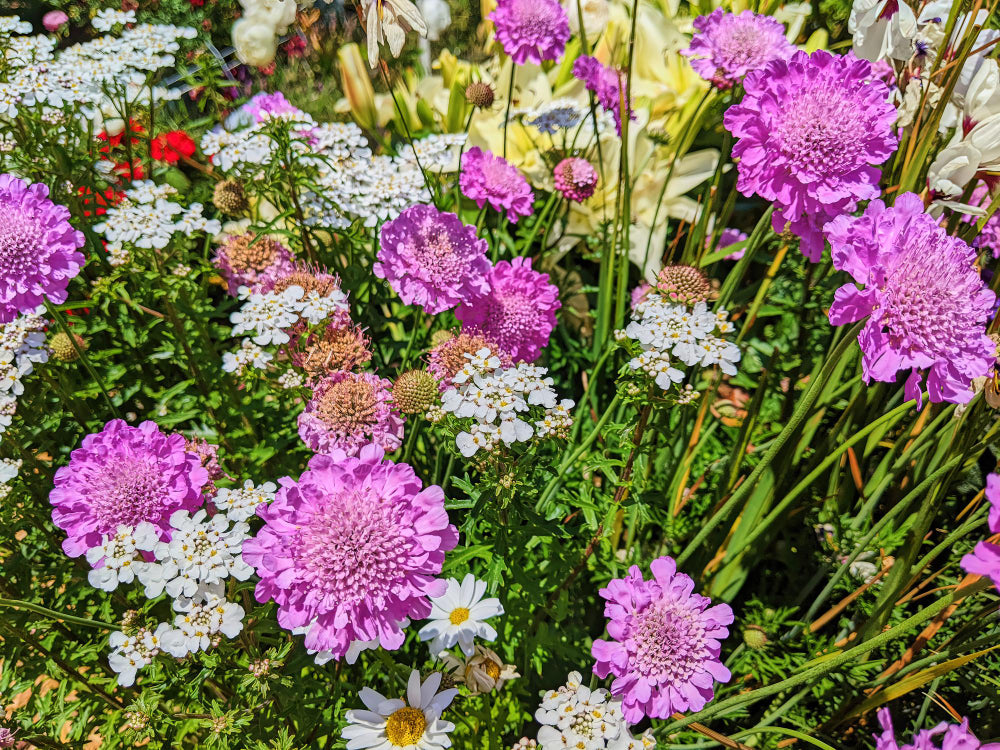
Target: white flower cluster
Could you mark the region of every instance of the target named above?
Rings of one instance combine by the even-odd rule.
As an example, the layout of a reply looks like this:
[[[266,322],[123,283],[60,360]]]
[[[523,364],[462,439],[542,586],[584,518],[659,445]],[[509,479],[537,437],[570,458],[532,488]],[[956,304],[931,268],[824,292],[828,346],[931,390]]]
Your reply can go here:
[[[92,26],[96,30],[104,32],[110,31],[116,25],[124,25],[136,22],[136,15],[134,11],[122,11],[111,8],[106,8],[99,11],[91,21]]]
[[[584,750],[647,750],[656,746],[656,740],[648,730],[638,737],[632,736],[623,718],[620,699],[611,699],[606,689],[591,690],[582,684],[582,675],[578,672],[571,672],[565,685],[546,693],[534,717],[541,725],[537,735],[538,747],[542,750],[561,750],[570,748]]]
[[[130,258],[129,247],[161,249],[165,248],[177,232],[186,236],[202,231],[213,235],[221,231],[221,223],[217,220],[204,218],[202,204],[196,202],[187,208],[169,199],[178,192],[170,185],[158,185],[149,180],[133,182],[131,188],[125,191],[124,197],[116,206],[108,208],[102,222],[94,226],[95,231],[104,235],[108,242],[108,250],[113,264],[120,265]]]
[[[455,133],[451,134],[433,134],[416,141],[411,145],[406,143],[400,151],[411,161],[418,162],[423,169],[438,172],[456,172],[459,168],[459,149],[465,145],[467,138],[466,133]]]
[[[704,302],[699,302],[692,308],[665,299],[653,290],[634,308],[632,320],[624,330],[616,332],[616,338],[633,340],[642,347],[642,352],[628,363],[633,370],[641,370],[650,376],[662,390],[666,391],[684,378],[684,373],[674,365],[674,358],[684,365],[706,367],[719,365],[724,374],[736,375],[735,365],[742,357],[738,347],[720,336],[733,330],[733,326],[727,319],[726,311],[710,312]]]
[[[294,285],[281,292],[253,293],[246,287],[240,287],[238,296],[245,301],[240,309],[230,315],[233,336],[251,335],[243,339],[239,351],[223,354],[223,370],[242,374],[249,366],[264,370],[274,356],[259,347],[285,344],[291,340],[288,331],[302,320],[311,325],[316,325],[331,317],[341,314],[346,314],[349,309],[346,294],[336,288],[324,297],[314,290],[305,292],[301,286]]]
[[[171,533],[164,539],[151,523],[141,523],[135,528],[121,525],[113,536],[105,535],[100,543],[87,551],[86,558],[93,567],[87,577],[92,586],[104,591],[115,591],[119,585],[139,581],[147,598],[154,599],[165,593],[172,598],[172,608],[177,614],[172,625],[161,623],[152,631],[143,628],[133,637],[121,632],[112,635],[109,661],[121,685],[132,685],[138,669],[148,665],[161,650],[179,658],[217,644],[223,635],[232,639],[242,631],[243,608],[225,600],[225,584],[228,579],[248,580],[254,569],[242,560],[242,545],[251,533],[245,521],[261,502],[270,502],[274,496],[275,484],[267,482],[257,490],[249,480],[238,490],[220,490],[215,502],[219,512],[209,517],[206,508],[196,511],[178,510],[170,517]]]
[[[168,25],[139,24],[122,32],[118,37],[104,36],[69,47],[55,55],[55,39],[46,35],[10,36],[1,47],[8,79],[0,84],[0,115],[16,116],[19,108],[48,107],[60,109],[67,105],[82,105],[85,116],[92,117],[111,106],[105,89],[122,89],[129,99],[168,100],[178,98],[180,91],[156,87],[150,91],[146,84],[146,74],[174,66],[179,39],[190,39],[197,35],[195,29]],[[107,20],[122,21],[117,11],[105,10],[93,20],[96,29]],[[25,31],[22,26],[13,31]]]
[[[278,37],[284,34],[296,18],[296,0],[240,0],[243,10],[242,16],[232,27],[232,38],[238,59],[245,64],[260,67],[268,64],[273,61],[278,45]]]
[[[559,400],[546,369],[522,363],[512,368],[502,369],[500,360],[486,347],[472,355],[467,353],[468,362],[453,378],[454,385],[443,394],[441,410],[461,419],[473,419],[471,425],[456,436],[456,445],[464,457],[472,456],[480,450],[491,451],[499,446],[564,434],[572,423],[570,411],[575,404],[571,399]]]
[[[0,459],[0,500],[6,497],[11,490],[10,483],[18,476],[22,463],[21,459]]]
[[[22,314],[9,323],[0,326],[0,436],[11,423],[17,404],[17,399],[24,391],[22,379],[33,371],[34,363],[45,363],[48,359],[49,351],[45,344],[44,330],[47,322],[42,316],[45,307],[39,306],[34,313]]]
[[[202,152],[210,157],[213,164],[221,171],[245,178],[253,178],[259,171],[259,167],[270,163],[276,151],[277,143],[272,134],[275,122],[291,122],[292,148],[306,157],[313,151],[310,145],[311,133],[316,124],[312,117],[303,112],[263,113],[264,119],[240,130],[232,131],[220,129],[208,132],[202,138],[200,144]]]

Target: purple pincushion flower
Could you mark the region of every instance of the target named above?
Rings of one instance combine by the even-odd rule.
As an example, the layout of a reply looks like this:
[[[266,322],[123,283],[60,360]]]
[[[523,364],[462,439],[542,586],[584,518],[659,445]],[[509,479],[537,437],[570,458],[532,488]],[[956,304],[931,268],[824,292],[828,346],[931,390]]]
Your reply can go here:
[[[516,257],[511,261],[500,261],[493,268],[489,279],[490,291],[484,296],[461,305],[456,311],[456,316],[463,324],[463,331],[482,334],[494,342],[515,361],[532,362],[538,358],[557,322],[555,312],[561,305],[558,296],[558,288],[549,282],[549,275],[533,270],[530,258]]]
[[[965,555],[961,561],[961,566],[967,573],[985,576],[990,578],[996,588],[1000,591],[1000,544],[983,541],[977,544],[972,553]],[[989,474],[986,483],[985,496],[990,504],[988,527],[991,534],[1000,534],[1000,474]]]
[[[584,83],[587,89],[592,92],[602,108],[611,113],[615,121],[618,135],[622,133],[623,100],[626,90],[626,80],[623,73],[614,68],[604,66],[595,57],[583,55],[574,62],[573,75]],[[628,117],[633,121],[636,117],[630,102],[626,108]]]
[[[711,599],[693,593],[694,583],[689,576],[677,572],[674,559],[664,556],[651,562],[652,580],[645,580],[638,566],[632,566],[624,579],[612,579],[599,593],[606,601],[604,614],[609,620],[607,628],[612,640],[595,639],[591,650],[595,660],[594,672],[602,679],[611,673],[615,678],[611,687],[612,695],[622,698],[622,710],[626,721],[633,724],[645,718],[668,718],[675,712],[701,710],[714,696],[713,682],[727,682],[732,676],[720,660],[721,640],[729,636],[728,626],[735,620],[731,608],[725,604],[711,606]]]
[[[972,397],[971,379],[987,375],[995,359],[996,346],[986,334],[985,327],[996,296],[983,282],[975,266],[976,254],[965,242],[948,235],[924,209],[921,198],[906,192],[888,209],[881,200],[872,201],[861,217],[840,216],[826,226],[835,268],[848,272],[862,288],[849,283],[838,289],[828,315],[833,326],[869,319],[858,338],[863,354],[863,373],[866,381],[894,382],[899,371],[912,370],[905,384],[904,398],[921,400],[922,371],[928,370],[927,386],[931,402],[967,403]]]
[[[819,49],[810,55],[800,51],[787,60],[773,60],[762,69],[750,72],[744,80],[745,95],[740,103],[729,108],[724,117],[725,126],[738,140],[733,149],[733,156],[739,159],[737,189],[746,196],[756,194],[776,205],[771,224],[777,232],[784,231],[786,223],[802,239],[801,250],[811,261],[818,261],[823,251],[823,226],[837,216],[854,211],[857,201],[878,198],[881,170],[875,166],[884,162],[898,147],[893,127],[897,115],[884,82],[873,80],[872,65],[849,54],[841,57]]]
[[[179,510],[195,510],[203,503],[201,492],[209,477],[198,456],[188,451],[182,434],[164,434],[153,421],[145,421],[135,428],[120,420],[111,420],[101,432],[87,435],[79,448],[71,452],[70,463],[56,472],[50,498],[54,523],[68,534],[62,546],[68,556],[77,557],[101,543],[103,535],[114,535],[121,524],[133,528],[144,522],[149,522],[158,529],[162,541],[170,538],[170,515]]]
[[[462,155],[461,164],[460,187],[463,194],[474,201],[481,208],[488,202],[497,211],[505,210],[509,221],[515,224],[520,216],[527,216],[533,213],[534,194],[525,178],[518,169],[504,159],[478,147],[472,147]]]
[[[1000,750],[1000,743],[982,744],[969,728],[968,718],[963,718],[960,724],[939,723],[930,730],[920,730],[914,735],[912,744],[899,745],[896,738],[889,708],[881,708],[876,714],[882,730],[881,734],[875,734],[876,750]],[[940,744],[935,740],[940,734]]]
[[[496,37],[506,53],[516,64],[521,65],[528,61],[539,65],[545,60],[557,60],[563,53],[570,36],[569,20],[566,11],[557,0],[498,0],[496,7],[489,16],[496,28]]]
[[[710,15],[698,17],[693,23],[696,32],[689,47],[680,53],[691,58],[692,68],[704,79],[721,89],[728,89],[737,84],[751,71],[759,69],[772,60],[789,58],[796,52],[796,48],[786,40],[784,26],[769,16],[757,15],[748,9],[738,14],[728,13],[717,7]]]
[[[271,286],[278,279],[295,271],[294,258],[289,249],[269,236],[245,233],[231,236],[218,248],[213,259],[213,263],[226,283],[230,295],[237,296],[240,286],[246,286],[256,291]]]
[[[594,167],[585,159],[574,157],[567,157],[558,163],[553,170],[554,185],[557,191],[568,200],[579,203],[589,198],[594,194],[598,180],[598,174]]]
[[[393,451],[401,445],[403,433],[403,422],[391,400],[391,382],[370,373],[356,373],[336,370],[318,383],[313,392],[313,397],[298,418],[298,435],[310,449],[323,455],[339,451],[355,456],[365,445],[374,444],[385,450]]]
[[[737,243],[748,239],[748,235],[741,231],[731,228],[724,228],[720,234],[717,244],[717,249],[722,249]],[[723,259],[737,261],[741,259],[745,254],[745,248],[741,248],[723,257]]]
[[[11,322],[21,313],[32,312],[46,300],[59,304],[66,301],[69,281],[77,275],[86,261],[78,250],[84,245],[84,235],[69,223],[69,209],[55,204],[48,197],[48,187],[41,184],[30,184],[10,174],[0,174],[0,293],[0,325]]]
[[[337,660],[345,655],[352,642],[377,640],[384,649],[399,649],[405,637],[399,624],[406,618],[423,619],[431,613],[429,598],[444,595],[447,582],[435,578],[441,571],[446,551],[455,548],[459,537],[444,508],[444,493],[438,485],[425,488],[410,466],[386,461],[381,447],[368,444],[354,458],[341,451],[313,457],[298,481],[285,476],[274,501],[256,511],[265,523],[255,537],[243,543],[243,559],[255,568],[260,579],[255,591],[258,602],[276,601],[278,624],[287,629],[310,626],[304,645],[315,651],[330,651]]]
[[[293,114],[298,114],[302,111],[290,103],[281,91],[271,93],[263,92],[256,94],[241,107],[241,111],[246,113],[252,119],[252,123],[261,123],[274,115]]]
[[[487,280],[491,267],[486,254],[488,243],[477,236],[475,227],[466,225],[453,213],[440,211],[431,205],[415,205],[405,210],[396,218],[384,224],[381,230],[380,245],[373,271],[377,277],[386,279],[405,304],[418,304],[429,314],[438,314],[454,307],[463,301],[484,295],[490,289]]]
[[[982,229],[973,241],[973,247],[980,249],[986,249],[990,251],[994,259],[1000,258],[1000,212],[995,212],[986,222]],[[981,183],[974,190],[969,200],[969,205],[982,208],[984,210],[988,210],[992,202],[993,196],[986,183]],[[973,215],[966,215],[962,217],[962,221],[968,223],[976,223],[980,217]]]

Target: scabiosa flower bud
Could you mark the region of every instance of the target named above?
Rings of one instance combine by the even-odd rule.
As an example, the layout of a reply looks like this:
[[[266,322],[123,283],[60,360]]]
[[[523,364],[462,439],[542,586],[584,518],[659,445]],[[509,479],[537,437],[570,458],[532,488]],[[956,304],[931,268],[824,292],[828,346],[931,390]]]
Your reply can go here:
[[[757,625],[748,625],[743,632],[743,640],[747,647],[756,650],[760,650],[766,647],[769,641],[765,629]]]
[[[402,444],[403,422],[392,402],[389,389],[391,382],[370,373],[358,374],[340,371],[331,373],[315,387],[312,399],[298,418],[298,431],[301,438],[314,452],[328,454],[337,449],[353,456],[365,445],[373,443],[385,450],[394,451]]]
[[[564,159],[555,166],[553,173],[555,188],[567,199],[576,202],[582,202],[593,195],[598,181],[598,173],[588,161],[582,158],[570,157]]]
[[[278,242],[266,236],[247,233],[231,237],[218,249],[213,262],[226,282],[230,294],[235,296],[240,286],[254,287],[276,279],[290,273],[294,270],[291,251]]]
[[[73,340],[63,331],[56,332],[49,342],[49,346],[55,359],[64,362],[69,362],[74,361],[80,357],[76,347],[73,346],[73,341],[75,341],[80,350],[85,350],[89,347],[86,341],[82,336],[73,333]]]
[[[213,193],[213,203],[218,210],[225,214],[237,216],[242,215],[248,210],[249,204],[242,183],[234,179],[225,179],[216,184]]]
[[[455,335],[452,331],[445,329],[439,329],[431,334],[430,342],[432,349],[455,337]]]
[[[700,269],[685,265],[665,266],[658,274],[656,288],[671,301],[692,306],[697,303],[707,301],[710,296],[712,289],[710,282]]]
[[[437,400],[439,389],[437,380],[428,372],[424,370],[412,370],[403,373],[397,378],[392,388],[393,401],[403,414],[424,414]]]
[[[330,372],[352,370],[371,360],[372,355],[367,338],[359,327],[345,319],[328,324],[318,332],[310,333],[303,342],[298,342],[292,357],[293,363],[302,368],[311,378],[320,377]]]
[[[483,109],[487,109],[493,105],[495,98],[495,94],[493,88],[487,83],[480,81],[476,81],[469,84],[465,91],[466,100],[475,107]]]

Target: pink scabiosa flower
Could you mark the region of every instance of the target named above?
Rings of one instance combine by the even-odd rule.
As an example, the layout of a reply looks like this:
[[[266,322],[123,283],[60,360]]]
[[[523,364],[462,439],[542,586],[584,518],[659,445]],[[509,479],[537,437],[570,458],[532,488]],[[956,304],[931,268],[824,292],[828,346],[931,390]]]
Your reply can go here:
[[[52,10],[43,15],[42,22],[45,29],[50,32],[55,32],[68,22],[69,18],[67,14],[60,10]]]
[[[20,314],[33,311],[46,300],[59,304],[66,301],[69,281],[77,275],[86,261],[78,250],[84,245],[84,235],[69,223],[69,209],[55,204],[48,197],[48,187],[41,184],[30,184],[10,174],[0,174],[0,254],[0,325],[11,322]]]
[[[751,71],[759,69],[772,60],[789,58],[796,52],[796,48],[786,40],[784,25],[768,16],[758,15],[748,9],[738,14],[730,13],[718,8],[708,15],[698,17],[693,23],[696,31],[688,48],[680,53],[691,58],[691,66],[701,77],[721,89],[728,89],[739,83]]]
[[[643,280],[631,291],[630,300],[630,308],[634,311],[638,305],[644,301],[654,286]]]
[[[969,722],[966,717],[958,724],[940,723],[931,729],[918,731],[912,738],[912,744],[899,745],[896,738],[889,708],[882,708],[876,713],[882,732],[873,736],[878,750],[1000,750],[1000,743],[983,744],[969,729]],[[940,746],[936,743],[940,735]]]
[[[630,102],[623,106],[626,89],[626,80],[623,73],[612,67],[605,67],[595,57],[583,55],[574,62],[573,71],[574,76],[584,82],[587,89],[592,92],[600,105],[607,111],[611,113],[615,121],[618,135],[622,133],[622,118],[626,109],[629,119],[635,119],[635,115]]]
[[[606,601],[605,609],[611,641],[596,639],[591,650],[595,660],[594,672],[601,678],[614,674],[611,693],[622,700],[623,715],[627,722],[634,724],[645,718],[666,718],[675,712],[701,710],[714,696],[713,681],[727,682],[732,676],[719,659],[721,640],[729,635],[727,626],[735,620],[731,608],[723,603],[712,607],[710,599],[693,593],[694,583],[690,577],[677,572],[675,560],[665,556],[651,562],[652,580],[645,580],[638,566],[632,566],[624,579],[612,579],[599,593]]]
[[[391,382],[370,373],[357,373],[338,371],[330,374],[318,383],[313,392],[313,396],[297,419],[299,436],[308,447],[318,453],[329,454],[337,450],[355,456],[366,444],[373,443],[385,450],[392,451],[400,446],[403,434],[403,422],[391,400]]]
[[[102,431],[85,436],[80,447],[71,453],[69,464],[59,469],[54,476],[54,488],[49,495],[54,523],[68,534],[62,546],[68,556],[77,557],[101,543],[103,535],[114,535],[121,524],[133,528],[147,521],[157,528],[162,541],[169,540],[171,515],[178,510],[195,510],[203,503],[201,491],[209,479],[208,472],[202,465],[199,456],[187,450],[184,437],[179,434],[164,434],[153,421],[145,421],[135,428],[117,419],[108,422]]]
[[[587,199],[593,195],[598,181],[598,173],[587,160],[575,157],[568,157],[559,162],[553,170],[553,175],[555,187],[566,199],[579,203]]]
[[[966,243],[947,234],[925,211],[920,197],[906,192],[889,208],[880,200],[871,201],[861,217],[840,216],[826,226],[835,268],[848,272],[863,289],[849,283],[838,289],[828,315],[833,326],[869,319],[858,338],[863,354],[863,374],[866,381],[894,382],[899,371],[910,370],[904,390],[905,399],[916,399],[920,407],[922,372],[928,370],[927,386],[931,402],[967,403],[973,394],[969,386],[973,378],[987,375],[995,359],[996,346],[984,332],[995,298],[975,267],[976,254]]]
[[[550,283],[548,274],[532,270],[530,258],[517,257],[510,261],[500,261],[493,267],[489,280],[491,289],[487,295],[461,305],[456,311],[456,316],[463,324],[463,329],[471,333],[480,333],[492,340],[515,361],[532,362],[538,358],[557,322],[555,311],[561,307],[556,286]]]
[[[871,64],[850,54],[838,57],[822,49],[810,54],[799,51],[788,60],[773,60],[762,69],[750,72],[744,80],[745,97],[725,112],[724,125],[738,140],[733,149],[733,156],[739,159],[737,189],[746,196],[756,194],[776,205],[771,222],[776,232],[784,231],[786,223],[802,239],[801,250],[811,261],[819,261],[823,248],[822,227],[834,217],[854,211],[857,201],[879,197],[880,165],[896,150],[897,140],[892,128],[897,115],[885,84],[873,78]]]
[[[965,555],[961,561],[962,568],[968,573],[989,577],[995,586],[1000,590],[1000,544],[984,541],[977,543],[972,553]],[[990,474],[987,478],[985,496],[991,506],[988,521],[989,531],[993,534],[1000,534],[1000,474]]]
[[[276,601],[278,623],[287,630],[312,625],[306,634],[305,647],[315,651],[330,651],[335,659],[343,658],[353,641],[377,641],[386,649],[400,648],[405,636],[399,624],[406,618],[424,619],[432,612],[429,598],[444,595],[447,582],[434,578],[441,572],[445,553],[457,546],[458,534],[445,512],[443,491],[437,485],[424,488],[410,465],[391,463],[378,445],[366,445],[355,458],[339,450],[313,457],[298,481],[285,476],[273,502],[257,509],[265,524],[255,537],[243,543],[243,559],[255,568],[260,579],[255,591],[258,602]]]
[[[464,224],[457,215],[439,210],[431,205],[415,205],[405,210],[396,218],[384,224],[381,230],[380,245],[373,271],[377,277],[386,279],[404,303],[420,305],[427,313],[438,314],[454,307],[465,300],[483,295],[490,289],[486,278],[490,271],[490,263],[486,255],[488,243],[477,236],[475,227]]]
[[[462,155],[461,164],[460,187],[463,194],[476,202],[477,206],[481,208],[488,202],[496,211],[505,210],[507,218],[515,224],[520,216],[527,216],[533,213],[534,194],[525,178],[518,169],[502,158],[488,151],[484,151],[479,147],[472,147]]]
[[[722,249],[737,243],[748,239],[748,234],[732,228],[724,228],[720,234],[717,245],[718,249]],[[745,248],[734,251],[726,256],[722,259],[736,261],[742,258],[745,254]]]
[[[489,16],[496,28],[496,38],[515,63],[521,65],[528,61],[539,65],[545,60],[555,60],[562,56],[570,34],[569,20],[566,12],[558,0],[498,0],[496,7]]]
[[[295,270],[291,251],[279,242],[267,236],[247,233],[230,237],[216,252],[213,262],[226,284],[230,295],[236,295],[240,286],[246,286],[252,288],[273,284],[276,279],[289,274]]]

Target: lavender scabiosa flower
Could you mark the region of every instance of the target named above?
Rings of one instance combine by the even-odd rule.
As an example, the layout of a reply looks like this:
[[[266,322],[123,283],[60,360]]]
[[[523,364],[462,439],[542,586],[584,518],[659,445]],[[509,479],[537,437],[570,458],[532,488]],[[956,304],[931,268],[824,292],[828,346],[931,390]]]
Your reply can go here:
[[[49,191],[46,185],[28,183],[10,174],[0,174],[0,214],[3,218],[0,228],[0,325],[11,322],[21,313],[34,312],[46,299],[57,304],[66,302],[69,281],[78,274],[86,259],[78,250],[84,245],[84,235],[69,223],[69,209],[52,202],[48,197]]]
[[[592,92],[600,105],[607,111],[611,113],[615,121],[618,135],[622,134],[622,116],[627,112],[628,119],[636,119],[630,102],[623,103],[626,87],[625,75],[616,69],[602,65],[595,57],[583,55],[574,62],[573,75],[584,82],[587,89]]]
[[[494,22],[497,38],[506,53],[517,64],[522,65],[528,61],[539,65],[545,60],[557,60],[563,53],[570,36],[569,20],[566,12],[558,0],[498,0],[497,5],[488,18]]]
[[[574,157],[568,157],[559,162],[552,171],[556,190],[568,200],[579,203],[587,199],[593,195],[598,181],[598,174],[592,165],[585,159]]]
[[[737,243],[748,239],[748,235],[744,232],[731,228],[724,228],[720,234],[717,245],[719,249],[725,248]],[[726,260],[739,261],[745,254],[745,247],[727,255],[722,259]]]
[[[463,194],[474,201],[481,208],[488,202],[496,211],[505,210],[507,217],[512,223],[516,223],[519,217],[531,215],[533,211],[534,194],[525,178],[518,169],[504,159],[478,147],[472,147],[462,155],[461,164],[460,187]]]
[[[273,502],[257,509],[264,522],[263,528],[243,546],[243,559],[258,570],[257,601],[274,600],[278,606],[278,623],[286,629],[309,626],[304,645],[314,651],[330,651],[335,660],[344,657],[352,642],[376,640],[386,649],[400,648],[405,636],[399,625],[405,618],[422,619],[432,612],[429,597],[443,595],[447,582],[433,578],[441,572],[445,552],[457,546],[458,534],[445,512],[443,491],[437,485],[424,488],[409,464],[392,464],[378,445],[366,445],[355,458],[339,450],[313,457],[298,481],[285,476]]]
[[[315,387],[312,398],[298,418],[298,433],[304,443],[315,452],[328,454],[337,451],[356,456],[363,446],[373,443],[390,452],[400,446],[403,433],[403,422],[391,400],[391,382],[370,373],[357,373],[338,371],[330,374]]]
[[[894,382],[899,371],[911,370],[905,385],[904,398],[921,400],[922,373],[926,370],[929,397],[932,402],[968,403],[973,394],[969,386],[973,378],[987,375],[995,359],[996,346],[988,337],[984,328],[996,296],[983,282],[975,266],[976,254],[966,243],[948,235],[924,209],[922,200],[915,194],[905,193],[889,208],[880,200],[872,201],[861,217],[841,216],[826,226],[835,268],[848,272],[863,289],[849,283],[838,290],[828,316],[834,326],[869,318],[858,338],[863,354],[863,373],[866,381]]]
[[[69,464],[56,472],[50,498],[54,523],[68,534],[61,546],[68,556],[77,557],[102,543],[104,535],[114,536],[121,525],[136,529],[143,521],[152,524],[163,541],[170,538],[170,517],[176,510],[195,510],[204,502],[200,492],[209,480],[208,471],[202,466],[199,456],[187,450],[184,437],[179,434],[164,434],[153,421],[145,421],[137,427],[130,426],[122,420],[111,420],[100,433],[92,433],[84,438],[80,447],[71,453]]]
[[[987,221],[972,243],[975,248],[989,250],[994,259],[1000,258],[1000,212],[995,212]],[[974,190],[969,200],[969,204],[987,210],[992,202],[993,196],[986,183],[981,183]],[[962,217],[962,221],[968,223],[976,223],[980,217],[973,215],[966,215]]]
[[[776,232],[784,231],[787,222],[801,239],[801,250],[811,261],[819,261],[823,248],[822,228],[831,218],[854,211],[857,201],[879,197],[880,165],[896,150],[897,140],[892,128],[897,115],[885,84],[873,78],[871,64],[850,54],[838,57],[822,49],[810,54],[799,51],[788,60],[773,60],[762,69],[750,72],[744,80],[745,95],[740,103],[727,109],[723,124],[738,140],[733,149],[733,156],[739,159],[737,188],[745,196],[756,194],[776,205],[771,222]]]
[[[231,237],[216,252],[213,262],[226,283],[230,295],[236,296],[240,286],[253,287],[266,285],[294,271],[293,257],[291,251],[280,243],[266,236],[245,233]]]
[[[384,224],[381,230],[380,245],[373,271],[377,277],[386,279],[404,303],[420,305],[427,313],[438,314],[454,307],[465,300],[481,296],[489,290],[487,279],[491,265],[486,255],[488,243],[477,236],[475,227],[464,224],[457,215],[439,210],[431,205],[416,205],[405,210],[396,218]]]
[[[692,22],[696,31],[688,48],[680,53],[691,58],[691,66],[703,79],[722,89],[728,89],[739,83],[750,71],[759,69],[772,60],[789,58],[796,52],[796,48],[786,40],[784,26],[769,16],[759,15],[747,10],[737,14],[725,12],[722,8],[718,8],[708,15],[699,17]]]
[[[561,307],[556,286],[550,283],[548,274],[532,270],[530,258],[517,257],[510,261],[500,261],[493,267],[489,280],[491,289],[487,295],[461,305],[456,311],[456,316],[463,324],[463,329],[473,333],[480,333],[493,340],[516,361],[534,362],[540,355],[541,351],[548,343],[550,334],[557,324],[555,311]]]
[[[626,721],[633,724],[646,717],[665,718],[676,712],[701,709],[714,696],[713,681],[727,682],[732,676],[719,659],[720,640],[728,636],[728,625],[735,621],[731,608],[723,603],[712,607],[710,599],[693,593],[694,583],[690,577],[677,572],[674,559],[663,556],[651,562],[652,580],[645,580],[638,566],[632,566],[624,579],[612,579],[599,593],[606,601],[605,616],[609,618],[608,632],[613,640],[595,639],[591,650],[595,660],[594,672],[601,678],[614,674],[611,693],[622,700],[622,710]]]
[[[958,724],[940,723],[929,730],[920,730],[914,735],[912,744],[899,745],[896,738],[889,708],[882,708],[876,713],[881,729],[881,734],[873,734],[877,750],[939,750],[977,750],[1000,750],[1000,743],[983,744],[969,729],[969,722],[966,717]],[[940,747],[935,741],[940,735]]]
[[[967,573],[985,576],[990,578],[996,588],[1000,591],[1000,544],[983,541],[977,544],[972,553],[965,555],[961,561],[961,566]],[[989,474],[986,483],[985,496],[990,505],[988,524],[989,531],[993,534],[1000,534],[1000,474]]]

